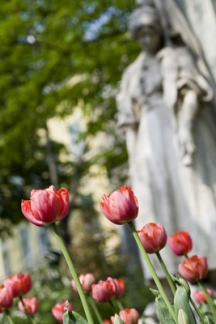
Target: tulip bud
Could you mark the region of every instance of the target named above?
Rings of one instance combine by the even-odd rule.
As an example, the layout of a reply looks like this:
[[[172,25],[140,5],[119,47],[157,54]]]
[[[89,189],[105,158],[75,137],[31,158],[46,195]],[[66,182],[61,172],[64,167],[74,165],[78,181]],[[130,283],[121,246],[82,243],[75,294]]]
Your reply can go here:
[[[142,229],[137,231],[137,232],[144,247],[147,253],[151,254],[159,251],[166,245],[167,237],[166,232],[164,228],[161,224],[149,223],[142,228]]]
[[[114,223],[118,225],[129,222],[136,218],[138,214],[138,201],[136,197],[130,187],[124,185],[117,190],[112,193],[108,196],[104,195],[102,197],[104,201],[100,203],[100,207],[101,211],[107,219]]]
[[[115,295],[115,287],[111,281],[110,280],[102,281],[102,280],[97,283],[99,284],[93,284],[92,287],[92,297],[98,302],[107,302],[111,300]]]
[[[64,313],[65,306],[67,306],[68,310],[71,311],[73,310],[73,306],[67,301],[61,303],[57,303],[52,309],[52,313],[56,320],[60,322],[61,323],[63,323],[63,321],[62,317]]]
[[[193,296],[195,300],[198,304],[203,303],[207,303],[206,297],[203,291],[195,291],[193,295]],[[214,294],[212,290],[208,289],[207,290],[207,291],[211,298],[214,298]]]
[[[177,323],[180,324],[190,324],[187,314],[185,313],[183,309],[180,309],[178,313]]]
[[[28,312],[28,313],[33,314],[35,314],[37,312],[39,304],[37,298],[33,297],[28,297],[30,298],[23,298],[23,304],[20,300],[18,303],[18,307],[21,312],[25,314],[25,309],[23,305],[24,302],[26,308]]]
[[[207,258],[203,256],[201,257],[194,255],[193,257],[187,258],[179,265],[178,270],[182,277],[192,283],[197,281],[198,280],[205,278],[208,272]]]
[[[132,324],[138,324],[139,316],[139,312],[135,309],[133,308],[129,309],[128,308],[121,310],[119,313],[119,317],[122,319],[123,323]]]
[[[12,307],[13,303],[13,291],[11,287],[9,286],[5,286],[3,283],[0,288],[0,310],[3,311]]]
[[[179,256],[185,255],[186,254],[191,251],[192,247],[192,240],[188,232],[186,231],[179,231],[174,234],[169,236],[168,239],[168,244],[173,253]]]
[[[54,186],[50,186],[50,187],[44,190],[32,190],[30,200],[22,200],[21,205],[22,212],[25,217],[32,223],[37,226],[45,226],[57,221],[61,220],[66,217],[69,209],[69,194],[67,190],[63,188],[57,191]]]
[[[95,277],[90,273],[86,273],[88,274],[82,274],[79,276],[79,280],[80,282],[84,292],[87,293],[91,292],[92,285],[95,281]],[[72,287],[77,293],[77,288],[74,280],[71,281]]]
[[[16,274],[12,276],[10,276],[4,281],[4,285],[7,286],[11,286],[11,287],[13,291],[13,296],[15,297],[20,296],[29,292],[32,287],[32,280],[29,274]]]

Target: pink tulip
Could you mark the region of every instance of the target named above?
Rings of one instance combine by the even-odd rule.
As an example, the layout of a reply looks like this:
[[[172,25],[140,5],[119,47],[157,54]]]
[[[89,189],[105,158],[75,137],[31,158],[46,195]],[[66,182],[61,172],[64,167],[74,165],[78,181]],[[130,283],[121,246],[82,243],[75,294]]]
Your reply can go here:
[[[105,324],[112,324],[112,322],[110,320],[106,319],[105,320],[104,319],[102,323]]]
[[[30,298],[23,298],[23,301],[28,312],[29,313],[33,315],[34,314],[37,312],[39,305],[37,298],[33,297],[28,297]],[[21,301],[18,302],[18,307],[21,312],[25,314],[25,309]]]
[[[119,316],[125,324],[138,324],[139,316],[139,314],[137,310],[133,308],[130,309],[126,308],[127,309],[124,309],[119,312]],[[115,319],[115,318],[113,315],[111,318],[112,323],[114,323]]]
[[[193,257],[187,258],[178,266],[178,270],[182,277],[192,283],[197,281],[206,277],[208,272],[207,258],[203,256],[201,257],[196,256],[198,255],[194,255]]]
[[[64,313],[64,309],[67,304],[68,306],[68,310],[71,311],[73,310],[73,307],[69,302],[65,301],[66,302],[58,303],[52,308],[52,313],[56,320],[60,322],[61,323],[63,323],[63,321],[62,317]]]
[[[193,296],[195,300],[198,304],[203,303],[207,303],[207,301],[205,295],[203,291],[195,291],[193,295]],[[211,297],[214,298],[214,294],[212,290],[208,289],[207,290],[208,292]]]
[[[85,274],[81,274],[79,277],[79,280],[83,289],[84,292],[87,293],[91,292],[92,284],[95,283],[95,278],[93,274],[89,273]],[[74,280],[71,281],[72,287],[77,293],[77,288]]]
[[[9,276],[4,282],[4,284],[7,288],[7,286],[11,286],[13,293],[13,297],[16,297],[25,294],[29,292],[32,286],[32,280],[29,274],[14,274],[16,275]]]
[[[113,192],[108,196],[104,194],[102,198],[103,198],[104,201],[100,203],[100,207],[101,211],[107,219],[114,223],[118,225],[128,222],[129,222],[136,218],[138,214],[138,201],[136,197],[130,187],[124,185],[117,190]]]
[[[166,245],[167,237],[166,231],[162,225],[153,223],[147,223],[142,229],[137,231],[137,232],[144,247],[147,253],[151,254],[159,251]]]
[[[113,279],[115,282],[116,286],[115,297],[118,298],[124,295],[125,291],[125,281],[122,279]]]
[[[2,312],[6,309],[9,309],[13,304],[13,291],[11,286],[5,286],[3,283],[0,288],[0,312]]]
[[[175,255],[181,256],[186,254],[191,251],[192,247],[192,241],[191,237],[187,231],[179,231],[174,234],[169,236],[168,239],[168,244],[170,248]]]
[[[98,284],[93,284],[92,287],[92,295],[94,299],[98,302],[107,302],[111,300],[111,298],[115,296],[115,288],[112,281],[108,280],[104,281],[99,281]]]
[[[69,208],[69,194],[67,190],[63,188],[57,191],[54,186],[50,186],[50,187],[44,190],[32,190],[30,200],[22,200],[21,205],[22,212],[29,221],[35,225],[40,226],[45,226],[57,221],[61,220],[65,218],[68,212]]]

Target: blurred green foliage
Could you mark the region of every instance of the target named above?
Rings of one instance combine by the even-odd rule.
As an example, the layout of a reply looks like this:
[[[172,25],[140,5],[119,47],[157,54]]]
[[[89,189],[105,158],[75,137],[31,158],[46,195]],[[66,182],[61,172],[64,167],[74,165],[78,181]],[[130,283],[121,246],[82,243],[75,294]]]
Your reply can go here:
[[[80,140],[87,142],[90,137],[104,130],[112,139],[112,144],[90,160],[82,163],[82,167],[77,168],[76,163],[68,162],[64,163],[58,159],[61,152],[69,154],[64,146],[57,143],[52,143],[59,180],[59,186],[63,185],[70,189],[74,173],[79,180],[87,173],[92,164],[102,163],[109,170],[123,163],[127,157],[124,141],[115,131],[116,112],[115,99],[116,90],[124,68],[133,60],[139,50],[136,43],[131,41],[127,29],[127,17],[134,7],[134,2],[130,0],[112,0],[106,1],[86,0],[74,1],[64,0],[60,1],[28,0],[9,0],[1,3],[0,20],[0,37],[1,41],[0,56],[0,169],[0,214],[2,218],[9,218],[15,223],[19,222],[22,217],[20,211],[20,200],[28,198],[31,188],[44,188],[50,185],[51,177],[48,165],[48,158],[47,145],[40,138],[38,130],[46,130],[46,123],[49,118],[56,116],[63,118],[71,114],[78,103],[82,102],[83,116],[88,119],[87,130],[80,134]],[[69,80],[75,80],[72,87]]]

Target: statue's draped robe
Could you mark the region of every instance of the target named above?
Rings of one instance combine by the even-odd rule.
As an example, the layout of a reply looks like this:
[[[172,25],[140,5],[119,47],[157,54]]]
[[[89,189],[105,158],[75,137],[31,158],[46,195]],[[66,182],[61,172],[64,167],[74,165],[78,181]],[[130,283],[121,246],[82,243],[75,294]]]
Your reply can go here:
[[[193,238],[193,249],[190,255],[203,255],[207,256],[210,270],[216,267],[216,141],[209,129],[203,114],[210,103],[212,96],[212,91],[209,85],[196,68],[192,58],[185,47],[173,49],[165,48],[154,57],[148,57],[143,53],[127,68],[122,79],[120,92],[117,97],[119,116],[118,121],[125,133],[129,158],[129,172],[131,185],[139,202],[139,214],[135,222],[137,229],[141,229],[147,222],[153,222],[163,224],[169,236],[177,231],[187,230]],[[178,139],[178,125],[181,118],[181,104],[184,93],[188,89],[192,89],[197,93],[200,104],[200,111],[194,122],[193,132],[196,149],[191,166],[185,166],[180,155]],[[167,245],[161,252],[168,269],[173,273],[177,272],[178,265],[183,258],[174,256]],[[155,255],[151,257],[159,276],[164,277]],[[172,86],[168,89],[164,88],[164,79],[173,78]],[[169,72],[169,60],[172,67],[172,76]],[[149,277],[148,269],[145,269],[145,277]],[[175,106],[170,106],[173,101]]]

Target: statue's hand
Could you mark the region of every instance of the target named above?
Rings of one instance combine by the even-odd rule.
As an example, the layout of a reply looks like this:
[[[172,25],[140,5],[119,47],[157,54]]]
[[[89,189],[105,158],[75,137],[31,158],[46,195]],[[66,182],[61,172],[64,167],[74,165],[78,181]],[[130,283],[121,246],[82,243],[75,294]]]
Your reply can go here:
[[[189,166],[192,165],[193,159],[193,155],[196,149],[193,136],[192,129],[191,125],[186,124],[188,123],[183,123],[179,128],[178,133],[178,137],[180,150],[181,156],[183,163],[185,166]]]

